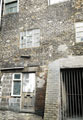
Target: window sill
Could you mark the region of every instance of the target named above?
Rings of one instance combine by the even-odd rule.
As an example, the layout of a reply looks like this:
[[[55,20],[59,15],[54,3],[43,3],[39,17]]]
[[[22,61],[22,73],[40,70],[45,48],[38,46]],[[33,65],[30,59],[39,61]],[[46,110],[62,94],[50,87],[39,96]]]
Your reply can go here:
[[[13,97],[21,97],[21,95],[10,95]]]
[[[83,41],[77,41],[74,43],[79,44],[83,43]]]
[[[11,15],[19,13],[20,12],[12,12],[14,13],[10,13],[4,14],[4,16]]]
[[[18,49],[33,49],[31,48],[35,49],[33,48],[39,48],[40,46],[41,45],[37,46],[34,46],[25,48],[21,48],[21,47]]]
[[[48,6],[53,6],[54,5],[61,4],[71,1],[69,0],[63,0],[65,1],[61,1],[54,3],[48,3]]]

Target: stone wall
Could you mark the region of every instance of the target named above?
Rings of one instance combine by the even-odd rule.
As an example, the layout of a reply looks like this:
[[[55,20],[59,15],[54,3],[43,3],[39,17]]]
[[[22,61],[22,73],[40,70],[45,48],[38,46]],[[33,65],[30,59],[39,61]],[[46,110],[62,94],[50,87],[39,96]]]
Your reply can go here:
[[[60,2],[62,3],[52,5],[48,5],[48,0],[19,0],[19,11],[20,12],[11,14],[3,15],[2,17],[2,21],[0,33],[0,69],[4,68],[19,67],[24,67],[24,71],[18,71],[21,72],[30,72],[34,71],[34,67],[38,68],[37,69],[36,73],[38,77],[38,85],[36,91],[36,101],[35,105],[38,106],[34,109],[40,114],[40,111],[44,112],[45,96],[46,76],[47,72],[48,64],[56,60],[57,59],[69,56],[72,56],[83,55],[83,46],[82,48],[83,42],[79,43],[76,43],[75,31],[75,27],[74,23],[77,22],[82,22],[83,20],[83,7],[82,0],[69,0],[65,2]],[[23,32],[27,30],[36,29],[36,28],[40,29],[40,46],[36,47],[20,49],[20,32]],[[6,105],[8,108],[7,103],[8,105],[9,98],[3,98],[3,105]],[[2,94],[10,94],[9,88],[7,89],[9,90],[4,92],[4,90],[2,92]],[[4,87],[1,89],[6,89],[5,88],[5,81],[7,82],[5,78],[4,77],[3,83],[2,81]],[[55,109],[53,103],[51,107],[51,108]],[[21,56],[30,56],[29,58],[23,57]],[[10,74],[12,72],[19,72],[10,70]],[[2,72],[4,73],[8,72],[6,70]],[[7,83],[8,86],[11,86],[11,84]],[[49,111],[50,118],[51,118],[51,115]],[[44,74],[44,78],[43,76],[42,74]],[[54,94],[55,96],[55,92],[54,90]],[[55,112],[53,112],[54,116]],[[1,72],[0,75],[2,75]],[[14,100],[17,101],[17,100],[18,99]],[[56,107],[58,107],[57,104]],[[42,71],[41,69],[42,66]],[[39,103],[41,102],[42,104]],[[58,113],[57,109],[56,110]]]
[[[44,65],[48,65],[48,63],[53,61],[56,59],[70,55],[82,55],[82,43],[76,43],[75,36],[75,28],[74,23],[82,21],[83,18],[82,13],[83,10],[81,2],[75,0],[71,0],[66,2],[63,2],[58,4],[50,5],[48,7],[48,0],[31,1],[25,1],[19,0],[19,11],[20,12],[6,15],[3,16],[2,20],[1,39],[0,46],[1,44],[0,50],[1,48],[1,53],[0,57],[1,63],[1,67],[16,66]],[[40,47],[34,47],[30,48],[20,49],[20,32],[26,31],[27,30],[34,29],[36,28],[40,29]],[[29,59],[21,58],[21,55],[29,55],[32,57]]]
[[[27,69],[19,70],[10,70],[2,71],[1,84],[1,86],[2,90],[1,88],[0,103],[0,109],[5,110],[5,109],[7,110],[11,110],[25,112],[33,112],[39,115],[43,116],[44,114],[45,98],[46,85],[47,73],[47,68],[43,66],[44,67],[41,67],[33,69],[34,68],[33,67],[26,70]],[[34,69],[35,74],[36,74],[36,78],[35,83],[36,83],[35,87],[36,86],[34,100],[35,98],[34,108],[29,107],[26,109],[24,108],[24,104],[23,104],[25,100],[26,99],[29,105],[29,98],[32,99],[32,97],[31,96],[27,96],[27,99],[25,96],[23,91],[22,89],[21,96],[21,97],[16,96],[12,96],[12,87],[13,77],[13,73],[24,73],[33,72]],[[23,81],[22,79],[22,84],[21,88],[23,88]],[[29,93],[25,93],[26,95]]]
[[[17,97],[17,98],[11,96],[12,88],[12,73],[4,73],[2,77],[2,82],[1,80],[2,88],[2,93],[1,98],[0,109],[7,109],[20,110],[20,98]]]

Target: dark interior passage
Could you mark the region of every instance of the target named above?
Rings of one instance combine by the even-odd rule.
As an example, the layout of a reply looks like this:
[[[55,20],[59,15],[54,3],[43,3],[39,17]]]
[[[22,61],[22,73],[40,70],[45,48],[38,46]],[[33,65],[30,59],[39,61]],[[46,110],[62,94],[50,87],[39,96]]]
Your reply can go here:
[[[61,80],[62,84],[61,88],[62,94],[62,116],[63,120],[65,120],[65,118],[83,118],[83,69],[65,69],[61,70],[61,76],[62,82]]]

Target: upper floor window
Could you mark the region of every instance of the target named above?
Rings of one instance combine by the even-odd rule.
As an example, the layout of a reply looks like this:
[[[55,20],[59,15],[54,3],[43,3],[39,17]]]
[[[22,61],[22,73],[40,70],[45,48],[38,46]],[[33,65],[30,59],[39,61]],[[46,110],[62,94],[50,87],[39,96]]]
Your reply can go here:
[[[56,3],[68,1],[69,0],[48,0],[48,3],[49,5],[56,4]]]
[[[5,14],[18,12],[18,0],[5,0]]]
[[[76,42],[83,42],[83,22],[79,22],[75,23],[76,36]]]
[[[40,29],[33,29],[35,30],[31,30],[23,32],[20,33],[20,48],[26,48],[35,47],[39,47],[40,43]]]

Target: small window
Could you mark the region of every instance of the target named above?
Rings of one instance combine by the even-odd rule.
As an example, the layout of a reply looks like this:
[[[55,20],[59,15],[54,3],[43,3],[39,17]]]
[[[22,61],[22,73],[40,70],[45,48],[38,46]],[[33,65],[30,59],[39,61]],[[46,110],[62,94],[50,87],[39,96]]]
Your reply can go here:
[[[20,80],[21,79],[21,75],[19,74],[14,74],[14,80]]]
[[[40,30],[39,29],[35,29],[33,30],[22,32],[20,34],[20,48],[26,48],[35,47],[39,47],[40,43]]]
[[[5,5],[5,14],[12,13],[14,13],[18,11],[18,1],[16,0],[8,0],[10,1],[6,0]]]
[[[35,73],[24,73],[23,76],[23,92],[25,92],[34,93],[35,89]]]
[[[62,2],[68,1],[70,0],[48,0],[48,4],[50,5],[55,4]]]
[[[76,36],[76,42],[83,42],[83,22],[77,22],[76,24],[75,22],[75,26]]]
[[[13,75],[12,88],[12,96],[20,96],[21,94],[21,87],[22,75],[21,73],[16,73],[14,74]]]

